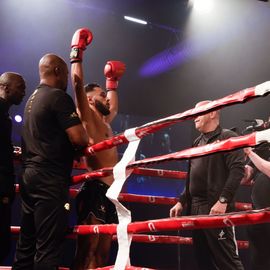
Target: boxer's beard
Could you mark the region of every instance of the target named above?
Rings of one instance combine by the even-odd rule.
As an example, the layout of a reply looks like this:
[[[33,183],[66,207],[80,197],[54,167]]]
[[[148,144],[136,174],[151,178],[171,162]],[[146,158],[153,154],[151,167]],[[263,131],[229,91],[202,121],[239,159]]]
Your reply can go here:
[[[110,114],[110,111],[108,107],[99,101],[96,101],[95,104],[96,109],[103,115],[106,116]]]

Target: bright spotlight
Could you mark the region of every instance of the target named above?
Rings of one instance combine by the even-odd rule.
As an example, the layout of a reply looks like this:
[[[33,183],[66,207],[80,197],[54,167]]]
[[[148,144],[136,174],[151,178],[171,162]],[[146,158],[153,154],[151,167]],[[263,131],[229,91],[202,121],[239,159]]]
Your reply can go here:
[[[130,21],[135,22],[137,23],[146,25],[148,23],[146,21],[139,19],[128,16],[124,16],[125,19]]]
[[[192,9],[199,13],[207,13],[211,12],[213,8],[214,2],[213,0],[190,0],[189,4],[194,8]]]
[[[14,118],[17,123],[23,122],[22,121],[22,117],[20,115],[16,115]]]

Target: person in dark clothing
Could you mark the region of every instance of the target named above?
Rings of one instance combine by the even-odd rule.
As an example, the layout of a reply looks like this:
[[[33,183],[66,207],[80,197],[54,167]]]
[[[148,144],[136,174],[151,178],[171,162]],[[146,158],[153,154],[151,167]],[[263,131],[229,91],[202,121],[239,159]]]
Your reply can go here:
[[[20,74],[12,72],[5,72],[0,77],[0,151],[1,155],[0,156],[0,221],[0,264],[2,265],[5,259],[10,252],[11,236],[10,225],[11,227],[11,210],[12,204],[15,194],[15,179],[13,163],[13,148],[11,136],[12,136],[12,120],[9,115],[9,110],[12,105],[19,105],[22,101],[25,94],[25,82],[23,78]]]
[[[58,269],[62,253],[65,236],[67,232],[69,207],[69,190],[70,178],[75,151],[88,145],[88,137],[77,114],[73,100],[66,92],[68,77],[68,68],[63,59],[53,54],[47,54],[39,61],[40,84],[29,98],[25,107],[22,135],[23,175],[20,187],[22,202],[21,230],[17,245],[13,270],[49,270]]]
[[[247,174],[245,176],[245,182],[253,180],[252,192],[251,197],[253,209],[260,209],[270,207],[270,147],[269,143],[264,143],[256,148],[254,151],[250,148],[243,149],[251,162],[246,165]],[[247,231],[249,239],[250,246],[251,262],[251,270],[266,270],[270,269],[270,258],[269,254],[270,242],[270,223],[265,223],[263,224],[256,224],[248,226],[248,230]]]
[[[174,207],[170,209],[170,216],[175,217],[181,214],[184,206],[187,206],[189,215],[213,215],[222,214],[233,210],[234,200],[234,196],[244,174],[244,154],[242,150],[225,152],[212,154],[208,156],[191,159],[189,167],[189,176],[186,182],[186,187],[184,191],[181,195],[179,201]],[[200,269],[205,270],[219,269],[234,270],[242,270],[243,267],[239,257],[234,232],[234,228],[228,227],[221,228],[193,230],[193,245],[197,262]],[[226,139],[236,135],[233,131],[221,128],[219,124],[220,120],[219,111],[214,111],[195,118],[195,126],[197,130],[201,132],[200,136],[196,139],[193,146],[197,146],[204,145]],[[196,107],[209,103],[211,101],[204,101],[197,104]]]
[[[94,215],[98,220],[105,224],[118,223],[118,219],[115,207],[111,201],[107,199],[106,195],[105,195],[109,187],[106,183],[103,182],[99,179],[94,179],[90,181],[89,180],[88,185],[83,186],[77,198],[77,207],[81,207],[78,217],[78,223],[81,224],[87,219],[90,214]],[[84,203],[82,206],[82,200]]]

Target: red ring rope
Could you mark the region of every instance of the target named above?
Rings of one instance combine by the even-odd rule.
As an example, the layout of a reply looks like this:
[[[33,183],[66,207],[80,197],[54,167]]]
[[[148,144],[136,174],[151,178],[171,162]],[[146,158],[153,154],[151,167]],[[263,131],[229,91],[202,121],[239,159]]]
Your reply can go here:
[[[161,129],[169,126],[178,122],[190,119],[207,112],[219,109],[236,104],[242,103],[254,98],[268,95],[269,91],[268,86],[269,82],[265,82],[264,84],[259,85],[239,91],[235,93],[213,101],[207,104],[196,107],[188,110],[182,113],[180,113],[158,120],[148,123],[142,126],[136,128],[135,132],[137,137],[141,138],[147,135],[155,132]],[[96,144],[92,146],[85,149],[84,154],[87,155],[91,155],[96,152],[111,148],[115,146],[120,145],[124,143],[129,143],[123,132],[111,138]],[[260,86],[259,92],[257,91]]]
[[[184,179],[187,177],[187,173],[182,171],[168,170],[158,169],[154,169],[137,167],[136,169],[135,167],[132,173],[134,174],[148,176],[154,176],[164,178],[180,179]],[[101,177],[105,177],[111,175],[112,173],[112,168],[104,168],[102,169],[78,175],[73,176],[72,179],[72,183],[75,184],[88,180]]]
[[[137,234],[133,234],[132,237],[132,241],[135,242],[145,243],[158,244],[177,244],[192,245],[192,238],[188,237],[175,236],[165,235],[153,235]],[[245,241],[237,240],[238,248],[241,249],[246,249],[250,246],[249,245],[248,241]],[[15,226],[11,226],[11,230],[12,234],[19,234],[20,228],[21,227]],[[67,238],[74,239],[76,238],[76,234],[72,233],[67,236]],[[113,241],[117,240],[117,236],[113,234]]]
[[[206,228],[212,228],[228,226],[246,225],[251,224],[256,224],[270,222],[270,214],[269,207],[265,209],[248,211],[244,212],[232,213],[221,215],[190,216],[186,217],[172,218],[153,220],[140,222],[133,222],[128,225],[128,233],[137,233],[150,232],[178,230],[187,230]],[[81,225],[75,226],[73,232],[80,234],[100,234],[98,233],[115,235],[117,226],[115,223],[110,225]]]
[[[174,205],[177,201],[178,203],[178,198],[172,197],[157,196],[147,195],[142,195],[126,193],[120,193],[118,197],[120,201],[127,202],[149,203],[151,204],[172,205]],[[234,207],[238,210],[251,210],[253,206],[249,203],[236,202]],[[79,189],[70,188],[69,193],[71,197],[71,198],[75,198],[79,191]],[[19,192],[19,185],[16,184],[16,192]]]

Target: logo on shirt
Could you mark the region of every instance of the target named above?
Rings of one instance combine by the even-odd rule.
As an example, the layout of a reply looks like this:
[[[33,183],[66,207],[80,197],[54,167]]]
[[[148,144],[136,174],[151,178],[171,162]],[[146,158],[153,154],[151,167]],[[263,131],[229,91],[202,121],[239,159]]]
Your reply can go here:
[[[99,210],[104,213],[106,213],[106,209],[104,205],[101,205]]]
[[[219,234],[218,240],[226,240],[226,237],[224,237],[225,235],[225,233],[222,229]]]
[[[74,112],[70,114],[70,118],[78,118],[78,114],[75,112]]]
[[[64,206],[65,210],[69,211],[70,209],[70,204],[68,203],[67,202]]]
[[[30,113],[32,108],[33,102],[35,98],[37,91],[36,89],[29,99],[28,105],[27,108],[27,112]]]

